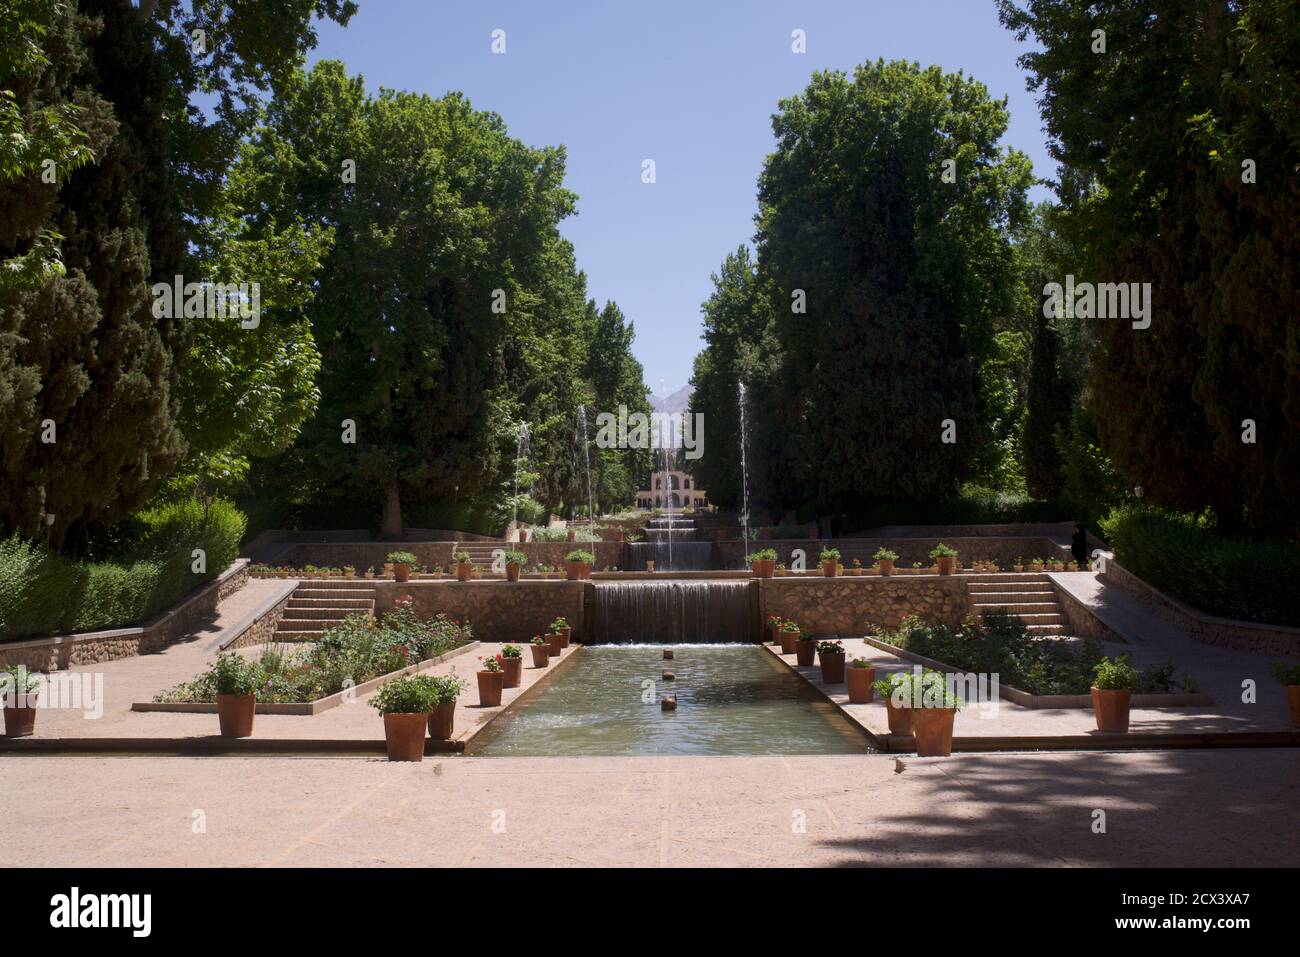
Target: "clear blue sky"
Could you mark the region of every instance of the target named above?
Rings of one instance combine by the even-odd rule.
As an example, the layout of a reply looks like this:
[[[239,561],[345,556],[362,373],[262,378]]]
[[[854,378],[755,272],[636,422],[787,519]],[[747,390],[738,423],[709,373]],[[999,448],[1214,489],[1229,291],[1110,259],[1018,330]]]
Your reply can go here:
[[[323,24],[314,58],[339,58],[375,92],[380,85],[437,95],[462,90],[477,108],[499,112],[513,136],[533,145],[562,144],[568,148],[567,186],[579,195],[578,214],[562,225],[598,303],[614,298],[637,328],[635,351],[645,368],[647,384],[658,394],[663,379],[672,392],[687,382],[700,343],[700,306],[712,290],[709,277],[726,253],[752,238],[756,178],[773,142],[770,119],[779,98],[801,91],[814,69],[845,69],[874,58],[914,60],[975,76],[997,97],[1008,96],[1012,121],[1005,141],[1029,153],[1039,177],[1053,174],[1037,109],[1015,60],[1020,51],[1012,35],[998,25],[992,0],[655,0],[651,2],[360,0],[360,10],[346,29]],[[807,54],[791,53],[791,32],[797,27],[807,32]],[[648,157],[657,163],[657,184],[641,183],[641,163]],[[506,30],[506,55],[491,54],[491,32]]]

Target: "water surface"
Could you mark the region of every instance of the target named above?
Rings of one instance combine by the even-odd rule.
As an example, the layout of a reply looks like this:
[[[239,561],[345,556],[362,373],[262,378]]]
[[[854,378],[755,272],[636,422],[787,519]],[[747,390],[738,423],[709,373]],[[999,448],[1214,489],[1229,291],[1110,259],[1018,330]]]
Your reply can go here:
[[[662,645],[603,645],[582,648],[561,674],[523,702],[511,708],[471,743],[469,753],[494,756],[623,755],[790,755],[867,753],[869,741],[832,704],[756,645],[677,644],[673,661],[662,659]],[[659,699],[668,693],[677,696],[677,711],[662,712]],[[676,680],[662,680],[663,670],[675,672]]]

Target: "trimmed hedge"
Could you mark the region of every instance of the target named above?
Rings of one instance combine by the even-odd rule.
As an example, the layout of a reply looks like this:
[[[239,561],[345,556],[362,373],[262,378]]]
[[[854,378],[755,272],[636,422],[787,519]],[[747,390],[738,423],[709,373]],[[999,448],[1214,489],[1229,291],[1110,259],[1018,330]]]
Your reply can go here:
[[[124,627],[141,623],[224,571],[235,560],[245,527],[244,515],[227,502],[215,502],[206,512],[198,502],[188,501],[147,510],[134,517],[132,541],[109,561],[89,562],[67,558],[13,536],[0,542],[0,641]],[[198,547],[206,553],[206,571],[201,574],[192,571],[192,551]]]
[[[1120,565],[1156,588],[1205,613],[1235,619],[1290,626],[1300,626],[1300,592],[1293,585],[1300,576],[1300,546],[1290,542],[1237,540],[1218,533],[1206,519],[1162,511],[1155,508],[1130,505],[1115,510],[1100,523]]]
[[[974,485],[965,485],[958,496],[946,500],[919,502],[897,501],[875,501],[843,517],[839,525],[848,532],[894,525],[944,525],[1011,524],[1075,521],[1080,519],[1068,505],[1060,502],[1035,500],[1025,495],[998,491]]]

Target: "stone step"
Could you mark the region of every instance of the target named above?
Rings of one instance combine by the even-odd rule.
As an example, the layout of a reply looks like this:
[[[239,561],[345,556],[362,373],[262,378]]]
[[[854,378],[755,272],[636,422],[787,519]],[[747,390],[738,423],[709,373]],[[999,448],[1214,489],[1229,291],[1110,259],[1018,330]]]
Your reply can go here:
[[[987,611],[1001,610],[1011,614],[1019,614],[1022,618],[1025,614],[1046,613],[1053,613],[1058,612],[1060,607],[1058,603],[1053,601],[1031,602],[1013,601],[985,603],[981,602],[973,603],[972,607],[976,615],[982,614]]]
[[[321,632],[293,631],[277,631],[272,640],[277,643],[290,643],[313,642],[319,641],[321,637]]]
[[[281,620],[296,621],[340,621],[352,615],[360,615],[364,617],[370,617],[366,609],[348,608],[296,608],[289,606],[286,610]]]
[[[970,597],[973,604],[991,604],[1004,605],[1008,603],[1057,603],[1055,591],[1015,591],[1013,592],[985,592],[971,593]]]
[[[366,579],[362,578],[354,579],[337,578],[333,579],[304,579],[298,589],[334,592],[338,591],[365,590],[372,590],[373,586],[368,585]]]
[[[1030,634],[1039,636],[1050,635],[1063,635],[1065,626],[1062,624],[1027,624],[1026,629]]]
[[[1045,577],[1032,576],[1034,577],[1018,577],[1011,579],[1000,579],[992,581],[971,581],[967,583],[967,589],[974,592],[995,591],[1048,590],[1052,590],[1051,580]]]
[[[374,598],[364,598],[314,597],[302,598],[296,593],[289,601],[287,607],[293,609],[331,608],[340,609],[373,610],[375,603]]]
[[[277,624],[277,630],[282,628],[286,631],[323,631],[338,624],[338,620],[311,618],[293,618],[285,616]]]
[[[295,590],[291,600],[298,599],[318,599],[332,601],[336,599],[361,599],[373,601],[376,595],[376,590],[372,588],[324,589],[318,588],[314,585],[310,587],[301,587]]]

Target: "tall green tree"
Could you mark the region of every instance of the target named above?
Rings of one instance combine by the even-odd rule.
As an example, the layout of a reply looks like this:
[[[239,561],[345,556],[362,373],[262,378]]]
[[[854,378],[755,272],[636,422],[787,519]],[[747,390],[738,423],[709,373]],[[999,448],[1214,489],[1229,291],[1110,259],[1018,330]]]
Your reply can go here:
[[[981,83],[937,68],[881,61],[858,67],[851,78],[840,72],[816,73],[803,94],[783,101],[773,123],[778,142],[759,179],[758,258],[770,291],[780,352],[783,450],[773,463],[830,509],[847,509],[864,496],[922,498],[943,495],[973,471],[987,416],[978,369],[997,352],[997,319],[1011,310],[1015,295],[1015,263],[1009,236],[1024,218],[1031,171],[1024,154],[997,146],[1007,124],[1005,101],[993,101]]]
[[[225,170],[264,93],[295,68],[315,38],[310,22],[318,15],[345,21],[355,6],[330,0],[270,5],[244,0],[146,0],[138,8],[123,0],[6,4],[6,26],[18,19],[21,39],[0,60],[5,127],[23,126],[16,152],[4,155],[3,175],[13,180],[0,195],[0,260],[38,265],[17,270],[35,282],[4,283],[0,296],[0,528],[46,538],[54,546],[84,542],[91,527],[113,522],[143,505],[181,461],[185,449],[179,379],[193,331],[189,318],[155,316],[150,286],[182,274],[197,282],[195,251],[223,188]],[[211,112],[192,108],[189,99],[200,91],[214,98]],[[36,168],[34,151],[49,149]]]
[[[1036,47],[1023,56],[1062,170],[1056,187],[1081,257],[1075,279],[1152,284],[1150,328],[1136,329],[1122,317],[1091,322],[1097,345],[1090,370],[1101,445],[1130,482],[1141,483],[1157,503],[1194,511],[1210,505],[1224,527],[1296,532],[1300,520],[1300,352],[1295,320],[1300,301],[1293,265],[1300,255],[1300,128],[1296,105],[1300,100],[1300,4],[1293,0],[1176,4],[1147,0],[1100,8],[1083,0],[999,0],[1002,22]],[[1097,46],[1097,30],[1105,32],[1105,50]]]

